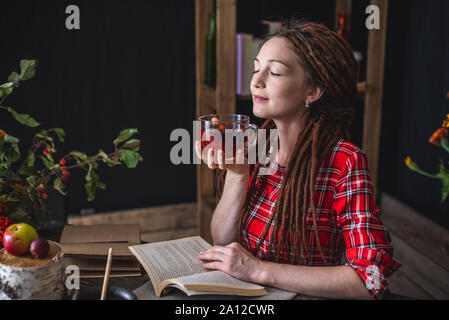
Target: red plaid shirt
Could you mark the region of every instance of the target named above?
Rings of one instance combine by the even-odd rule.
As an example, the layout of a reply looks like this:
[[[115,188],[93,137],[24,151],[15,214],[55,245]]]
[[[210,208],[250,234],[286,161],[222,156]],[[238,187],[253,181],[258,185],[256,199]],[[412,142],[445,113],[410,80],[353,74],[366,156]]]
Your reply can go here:
[[[340,265],[343,251],[346,250],[347,265],[355,269],[365,283],[370,294],[374,298],[381,298],[388,285],[390,275],[402,265],[392,259],[393,250],[389,235],[379,219],[378,214],[380,208],[374,203],[372,182],[369,173],[365,152],[350,142],[340,139],[327,158],[322,163],[317,175],[315,189],[315,202],[318,230],[321,247],[329,265]],[[241,231],[242,245],[253,253],[257,242],[261,237],[271,214],[277,197],[286,168],[279,166],[276,162],[270,165],[276,172],[272,175],[258,175],[256,182],[256,188],[259,192],[252,197],[250,211]],[[311,209],[307,212],[306,231],[311,259],[309,265],[316,266],[321,266],[325,265],[317,246],[313,226]],[[273,222],[265,240],[257,253],[257,257],[264,260],[273,261],[276,254],[274,250],[270,249],[269,242],[272,236]],[[293,248],[290,246],[280,252],[280,263],[298,264]],[[251,174],[249,186],[253,178]]]

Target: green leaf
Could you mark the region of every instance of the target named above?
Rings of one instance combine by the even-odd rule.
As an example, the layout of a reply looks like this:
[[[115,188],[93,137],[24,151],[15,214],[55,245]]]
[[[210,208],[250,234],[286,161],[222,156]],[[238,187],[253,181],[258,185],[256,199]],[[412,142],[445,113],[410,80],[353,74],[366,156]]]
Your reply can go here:
[[[8,134],[5,134],[3,138],[3,140],[5,143],[14,144],[18,144],[20,140],[19,139]]]
[[[19,139],[7,134],[5,134],[2,140],[2,145],[0,145],[0,155],[1,155],[7,159],[10,163],[14,163],[18,161],[20,159],[21,155],[18,143],[19,143]]]
[[[69,153],[69,155],[73,155],[76,159],[78,159],[82,161],[85,161],[87,159],[87,155],[85,153],[77,151],[73,151]]]
[[[56,166],[58,165],[53,162],[47,159],[46,157],[42,156],[41,157],[41,158],[46,168],[51,169],[52,169]]]
[[[92,202],[95,198],[96,191],[99,185],[99,178],[97,174],[93,171],[91,165],[88,173],[85,178],[86,182],[85,186],[85,190],[87,194],[88,198],[87,200]]]
[[[121,160],[125,163],[128,168],[135,168],[140,158],[140,156],[138,152],[131,150],[130,150],[126,149],[128,150],[123,150],[121,153]]]
[[[6,83],[5,83],[1,85],[0,84],[0,88],[4,89],[13,87],[14,86],[14,82],[8,82]]]
[[[55,179],[54,180],[53,187],[63,195],[67,195],[67,193],[65,187],[65,186],[60,178],[59,177]]]
[[[138,130],[134,128],[130,128],[121,131],[118,136],[113,142],[116,146],[121,143],[127,140],[135,134],[138,133]]]
[[[33,153],[31,153],[28,159],[27,165],[30,166],[34,166],[35,160],[35,154]]]
[[[12,72],[8,78],[8,81],[13,82],[15,83],[19,81],[20,75],[16,72]]]
[[[101,157],[97,154],[89,157],[85,160],[89,162],[89,166],[91,166],[95,169],[97,169],[99,165],[98,166],[97,160]]]
[[[35,187],[37,183],[37,179],[36,181],[37,177],[35,176],[30,176],[26,178],[27,183],[32,187]]]
[[[0,93],[1,93],[0,97],[2,96],[6,96],[12,93],[12,92],[14,88],[14,83],[12,82],[8,82],[1,85],[0,86]]]
[[[111,167],[118,165],[121,165],[122,163],[115,157],[111,158],[105,159],[103,160],[109,165],[107,166]]]
[[[35,75],[35,70],[37,66],[37,62],[36,60],[32,60],[22,59],[20,62],[21,71],[20,78],[22,80],[27,80],[31,78]]]
[[[18,113],[12,109],[10,108],[8,108],[8,110],[14,117],[18,122],[29,127],[36,127],[40,125],[37,121],[33,119],[30,115],[26,114],[22,114]]]
[[[125,142],[122,147],[128,149],[130,149],[134,151],[139,151],[140,146],[140,142],[141,143],[139,139],[132,139]]]
[[[64,142],[64,138],[65,134],[66,134],[64,130],[60,128],[55,128],[53,129],[56,134],[57,134],[58,138],[61,143]]]
[[[41,131],[35,135],[36,137],[50,142],[54,142],[54,139],[50,136],[48,134],[48,130],[43,130]]]
[[[104,159],[108,159],[108,155],[102,150],[100,149],[98,154],[99,154],[100,157]]]
[[[38,172],[34,166],[23,166],[19,169],[18,173],[24,175],[28,176],[37,175],[38,173]]]

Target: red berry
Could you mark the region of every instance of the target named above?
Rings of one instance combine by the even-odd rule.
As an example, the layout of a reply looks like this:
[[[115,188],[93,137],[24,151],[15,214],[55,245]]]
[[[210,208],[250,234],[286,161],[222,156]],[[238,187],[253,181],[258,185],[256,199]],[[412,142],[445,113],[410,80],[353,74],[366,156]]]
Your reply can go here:
[[[66,161],[65,159],[61,159],[59,162],[60,165],[63,166],[65,165]]]
[[[43,194],[41,195],[43,199],[47,199],[48,197],[49,196],[45,193],[41,193]]]
[[[70,172],[64,169],[62,171],[62,175],[66,177],[70,176]]]
[[[62,176],[61,179],[64,183],[65,182],[67,181],[69,177],[67,176]]]
[[[46,149],[44,149],[43,152],[44,155],[47,155],[48,154],[48,150]]]
[[[34,202],[33,207],[35,208],[33,209],[38,209],[39,207],[39,206],[38,202]]]

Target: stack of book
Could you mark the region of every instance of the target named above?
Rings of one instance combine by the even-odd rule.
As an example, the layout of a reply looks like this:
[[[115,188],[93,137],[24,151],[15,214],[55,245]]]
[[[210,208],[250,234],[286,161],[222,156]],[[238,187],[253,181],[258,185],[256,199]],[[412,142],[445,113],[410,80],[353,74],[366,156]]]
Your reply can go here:
[[[129,251],[128,246],[137,245],[141,243],[139,225],[133,224],[127,224],[123,225],[98,225],[80,226],[66,225],[61,236],[60,243],[63,248],[64,254],[64,262],[65,266],[74,265],[80,269],[80,278],[95,278],[104,276],[109,248],[113,249],[111,269],[110,277],[133,276],[141,276],[142,273],[140,264],[133,254]]]

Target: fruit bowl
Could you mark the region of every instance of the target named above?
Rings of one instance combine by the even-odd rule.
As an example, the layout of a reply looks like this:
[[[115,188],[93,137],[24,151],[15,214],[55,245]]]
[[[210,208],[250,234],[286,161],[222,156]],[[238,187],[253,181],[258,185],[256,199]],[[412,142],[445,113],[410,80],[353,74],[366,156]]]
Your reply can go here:
[[[30,253],[22,256],[17,256],[9,254],[4,248],[0,250],[0,299],[61,299],[63,295],[64,291],[63,249],[58,243],[48,240],[50,248],[48,255],[45,258],[39,259],[34,258]]]

